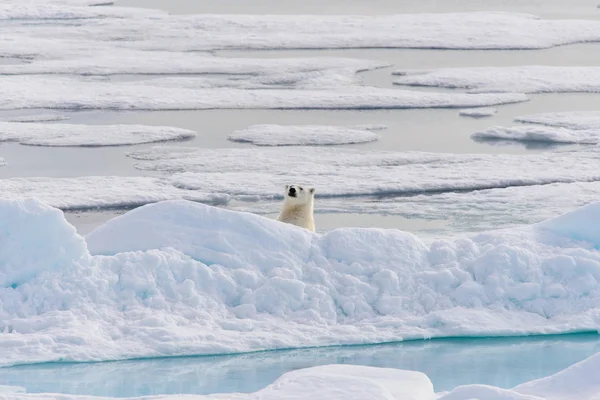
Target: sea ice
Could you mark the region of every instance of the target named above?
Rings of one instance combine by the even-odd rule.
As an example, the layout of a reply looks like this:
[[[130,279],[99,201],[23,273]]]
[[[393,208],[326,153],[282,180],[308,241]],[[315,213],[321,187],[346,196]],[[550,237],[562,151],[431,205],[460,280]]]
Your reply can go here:
[[[395,78],[394,83],[402,85],[470,89],[471,93],[493,92],[553,93],[558,92],[600,92],[600,67],[524,66],[514,67],[478,67],[456,68],[444,68],[432,70],[399,70],[394,73],[401,76]]]
[[[0,179],[0,200],[10,200],[36,198],[63,210],[84,210],[95,209],[128,208],[164,200],[185,199],[215,204],[227,203],[229,196],[206,195],[199,192],[179,189],[160,178],[150,177],[91,176],[74,178],[50,178],[46,177],[30,178],[10,178]]]
[[[138,51],[131,49],[110,48],[91,51],[81,51],[81,55],[76,55],[66,58],[33,60],[26,64],[14,64],[0,65],[0,75],[52,74],[106,75],[125,74],[223,74],[246,75],[273,75],[277,74],[311,72],[336,69],[348,71],[352,74],[363,71],[389,66],[389,64],[381,62],[348,58],[321,57],[315,58],[280,58],[276,59],[218,57],[203,53],[156,51]]]
[[[61,26],[51,32],[57,38],[79,37],[91,40],[100,36],[121,39],[119,46],[151,50],[188,51],[234,49],[307,49],[342,48],[423,48],[446,49],[539,49],[568,44],[600,41],[600,22],[592,20],[545,20],[533,15],[501,12],[439,13],[404,14],[376,16],[328,15],[190,15],[142,14],[136,15],[131,11],[123,11],[131,14],[127,24],[121,24],[123,18],[106,18],[102,24],[86,24],[82,26]],[[91,9],[90,14],[98,11]]]
[[[228,136],[228,140],[251,143],[258,146],[299,146],[322,145],[334,145],[364,143],[377,140],[379,136],[369,130],[349,127],[307,125],[291,126],[271,125],[252,125],[247,128],[234,132]]]
[[[50,361],[86,361],[145,357],[240,352],[264,349],[360,343],[373,343],[424,337],[542,334],[597,330],[600,324],[600,268],[599,235],[588,223],[600,216],[600,203],[594,203],[538,225],[459,238],[439,239],[428,245],[409,233],[396,230],[345,228],[320,235],[266,218],[185,201],[172,201],[143,206],[116,218],[87,235],[85,243],[57,210],[33,201],[0,201],[0,226],[10,239],[1,253],[0,320],[0,365]]]
[[[493,108],[487,108],[481,107],[483,108],[476,108],[459,110],[459,115],[464,116],[477,118],[486,117],[492,116],[497,113],[497,109]]]
[[[7,122],[32,123],[30,122],[50,122],[68,120],[69,118],[68,116],[60,114],[55,114],[45,113],[43,114],[36,114],[24,115],[13,117],[6,119]]]
[[[600,130],[600,112],[596,111],[577,111],[575,112],[542,113],[517,117],[516,116],[515,121],[524,123],[544,125],[555,127],[560,127],[575,130]]]
[[[119,82],[86,81],[64,77],[59,78],[34,76],[5,76],[0,78],[3,96],[0,100],[0,109],[38,108],[55,109],[169,110],[226,108],[231,109],[261,108],[266,109],[385,109],[471,107],[503,104],[527,101],[526,95],[517,93],[491,93],[477,94],[455,93],[441,93],[356,86],[342,87],[326,90],[271,89],[259,90],[247,90],[220,88],[206,88],[196,89],[158,85],[153,85],[152,80],[123,83]]]
[[[480,131],[473,134],[472,138],[480,140],[510,140],[530,142],[570,143],[589,144],[596,144],[600,143],[600,127],[588,130],[576,130],[567,128],[533,125],[524,125],[511,127],[495,126]]]
[[[0,122],[0,141],[14,141],[26,145],[51,146],[106,146],[127,145],[188,139],[194,137],[197,133],[185,129],[162,126],[128,125],[95,125],[73,124],[56,124]]]
[[[538,185],[559,182],[595,181],[600,180],[600,173],[597,167],[600,155],[596,152],[559,152],[550,154],[522,155],[488,155],[484,154],[460,155],[438,153],[359,151],[351,149],[313,148],[296,148],[287,150],[263,148],[239,149],[203,149],[168,146],[159,146],[143,150],[128,152],[128,156],[141,161],[134,166],[143,170],[170,172],[174,174],[170,179],[175,186],[204,193],[226,194],[238,200],[280,198],[282,186],[291,181],[309,183],[318,188],[318,197],[337,197],[346,196],[422,194],[462,190],[475,190],[514,186]]]

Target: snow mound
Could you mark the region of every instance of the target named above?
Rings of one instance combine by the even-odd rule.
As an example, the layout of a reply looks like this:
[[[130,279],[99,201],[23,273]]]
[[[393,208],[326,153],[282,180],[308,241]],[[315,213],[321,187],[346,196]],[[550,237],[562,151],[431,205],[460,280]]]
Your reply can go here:
[[[30,122],[46,122],[61,121],[69,119],[69,117],[65,115],[57,114],[52,114],[46,113],[48,114],[40,114],[24,115],[16,117],[13,117],[7,120],[7,122],[32,123]]]
[[[266,125],[252,125],[251,127],[234,132],[228,136],[229,140],[240,142],[245,142],[254,144],[258,146],[299,146],[322,145],[335,145],[365,143],[377,140],[379,136],[369,130],[363,129],[343,127],[310,125],[296,126]]]
[[[567,112],[545,113],[516,117],[514,121],[525,123],[545,125],[555,127],[560,127],[575,130],[600,130],[600,112],[594,111],[580,111],[578,112]]]
[[[529,142],[538,142],[584,144],[596,144],[600,143],[600,127],[592,130],[576,130],[567,128],[530,125],[518,126],[508,127],[496,126],[488,128],[473,134],[471,138],[482,140],[511,140]]]
[[[53,124],[0,122],[0,141],[16,141],[25,145],[52,146],[105,146],[128,145],[175,140],[181,140],[195,137],[195,132],[189,130],[171,127],[135,125],[94,125],[72,124]]]
[[[484,117],[488,117],[492,116],[497,113],[498,110],[494,108],[485,108],[481,107],[483,108],[476,108],[459,110],[459,115],[464,116],[478,118]]]
[[[566,67],[544,66],[517,66],[515,67],[483,67],[445,68],[426,71],[400,70],[395,72],[396,75],[401,75],[394,80],[395,84],[414,86],[422,86],[471,89],[471,92],[512,92],[535,93],[576,92],[600,92],[600,67]]]
[[[85,241],[76,232],[75,228],[64,223],[64,217],[61,211],[32,200],[22,201],[3,201],[0,205],[0,232],[2,232],[0,243],[0,288],[21,285],[34,277],[41,272],[59,268],[63,266],[71,267],[83,263],[85,266],[89,258]]]
[[[0,365],[62,360],[83,361],[146,357],[240,352],[279,348],[384,342],[428,337],[543,334],[598,330],[600,323],[600,240],[588,225],[600,212],[598,202],[556,219],[522,229],[491,232],[469,237],[436,240],[428,246],[412,234],[396,230],[347,228],[335,230],[321,236],[294,226],[258,216],[184,201],[170,201],[144,206],[114,219],[87,236],[87,247],[59,212],[33,201],[1,201],[3,242],[0,301]]]

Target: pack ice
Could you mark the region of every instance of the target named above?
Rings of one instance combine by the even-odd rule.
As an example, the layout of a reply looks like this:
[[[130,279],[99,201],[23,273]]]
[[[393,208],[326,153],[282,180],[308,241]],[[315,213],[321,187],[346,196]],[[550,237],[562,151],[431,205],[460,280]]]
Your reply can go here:
[[[140,357],[227,353],[280,348],[380,342],[446,336],[547,334],[597,330],[599,323],[600,238],[592,222],[600,217],[600,202],[526,228],[491,232],[462,238],[437,240],[428,246],[412,234],[396,230],[345,228],[320,235],[266,218],[185,201],[168,201],[140,207],[99,227],[84,240],[65,220],[62,212],[34,200],[0,201],[0,330],[0,365],[64,360],[81,361],[122,359]]]

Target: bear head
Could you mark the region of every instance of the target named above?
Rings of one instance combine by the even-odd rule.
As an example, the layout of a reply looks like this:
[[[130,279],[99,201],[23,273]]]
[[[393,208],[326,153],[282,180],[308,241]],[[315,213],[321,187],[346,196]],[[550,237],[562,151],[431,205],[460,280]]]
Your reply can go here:
[[[315,187],[306,188],[302,186],[294,184],[289,185],[285,185],[285,195],[284,193],[285,202],[301,205],[310,203],[313,199],[315,191]]]

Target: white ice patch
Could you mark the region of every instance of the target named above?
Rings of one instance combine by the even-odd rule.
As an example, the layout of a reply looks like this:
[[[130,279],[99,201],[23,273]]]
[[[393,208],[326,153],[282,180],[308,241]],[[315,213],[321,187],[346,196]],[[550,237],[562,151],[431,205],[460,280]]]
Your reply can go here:
[[[159,84],[153,85],[152,81],[122,83],[113,82],[84,81],[68,78],[54,78],[34,76],[6,76],[0,78],[3,96],[0,100],[0,109],[36,108],[59,109],[171,110],[188,109],[212,109],[216,108],[235,109],[259,108],[264,109],[385,109],[471,107],[503,104],[527,101],[526,95],[517,93],[491,93],[485,94],[441,93],[354,86],[337,88],[329,90],[298,90],[290,89],[268,90],[245,90],[221,88],[197,89],[164,86]]]
[[[496,126],[488,128],[473,134],[471,138],[482,140],[511,140],[527,142],[538,142],[582,144],[596,144],[600,143],[600,128],[589,130],[575,130],[566,128],[531,125],[517,126],[510,127]]]
[[[488,117],[492,116],[496,114],[498,110],[494,108],[487,108],[481,107],[483,108],[476,108],[459,110],[459,115],[464,116],[476,118]]]
[[[51,122],[67,120],[70,118],[66,115],[45,113],[43,114],[36,114],[24,115],[13,117],[6,119],[7,122],[32,123],[33,122]]]
[[[203,193],[226,194],[241,200],[273,199],[281,197],[281,187],[289,181],[307,182],[318,188],[317,197],[346,196],[419,194],[464,190],[475,190],[502,187],[536,185],[560,182],[595,181],[600,179],[598,164],[600,156],[597,152],[558,153],[529,155],[463,155],[411,152],[359,151],[351,149],[312,148],[276,149],[261,148],[243,149],[203,149],[168,146],[160,146],[144,150],[128,152],[129,156],[141,161],[135,165],[139,169],[175,173],[170,180],[175,186]]]
[[[34,198],[64,210],[77,210],[121,208],[128,208],[164,200],[184,199],[216,204],[226,203],[230,198],[225,195],[209,195],[198,192],[179,189],[159,178],[147,177],[93,176],[89,177],[65,178],[20,178],[0,179],[0,199],[11,200]]]
[[[514,67],[487,67],[445,68],[425,71],[419,70],[400,70],[395,72],[399,77],[395,78],[394,83],[402,85],[470,89],[471,92],[513,92],[536,93],[573,92],[600,92],[600,67],[567,67],[545,66],[518,66]]]
[[[188,139],[196,136],[195,132],[179,128],[160,126],[130,125],[95,125],[73,124],[53,124],[0,122],[0,141],[15,141],[25,145],[50,146],[85,146],[90,147],[128,145]]]
[[[87,236],[87,247],[58,211],[34,201],[1,201],[2,231],[9,235],[8,248],[0,252],[3,286],[0,290],[0,365],[63,360],[91,361],[140,357],[224,353],[291,347],[380,342],[414,338],[447,336],[544,334],[597,330],[600,326],[600,233],[588,222],[600,217],[600,203],[595,203],[549,221],[523,229],[492,232],[470,237],[436,240],[429,247],[407,232],[379,229],[340,229],[320,235],[266,218],[183,201],[165,202],[141,207],[110,221]]]
[[[514,120],[523,123],[537,124],[570,129],[575,130],[591,130],[595,129],[600,130],[600,112],[596,111],[579,111],[577,112],[568,112],[546,113],[536,114],[517,117]]]
[[[250,143],[259,146],[300,146],[323,145],[335,145],[365,143],[377,140],[379,136],[369,130],[345,127],[309,125],[293,126],[269,125],[254,125],[247,128],[234,132],[228,136],[228,139],[233,141]]]

